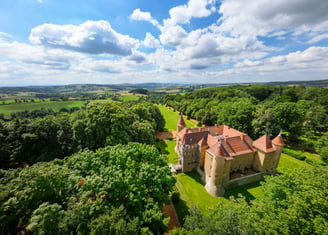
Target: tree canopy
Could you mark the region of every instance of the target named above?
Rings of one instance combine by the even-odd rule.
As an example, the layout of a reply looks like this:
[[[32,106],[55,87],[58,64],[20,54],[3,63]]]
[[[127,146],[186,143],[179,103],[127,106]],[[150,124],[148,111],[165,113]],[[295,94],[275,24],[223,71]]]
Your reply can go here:
[[[1,172],[3,179],[1,189],[6,194],[1,199],[0,218],[1,233],[16,232],[25,229],[41,234],[65,234],[69,233],[96,234],[102,233],[119,234],[136,234],[147,231],[157,233],[163,233],[168,221],[164,218],[161,210],[164,202],[167,202],[169,192],[175,184],[175,179],[171,174],[165,158],[159,154],[156,148],[137,143],[130,143],[126,145],[109,146],[94,152],[87,150],[61,160],[57,159],[50,162],[41,162],[27,168]]]
[[[206,215],[202,214],[198,208],[192,208],[184,223],[184,228],[172,232],[172,234],[327,234],[328,218],[328,180],[327,182],[328,171],[327,167],[317,166],[319,167],[304,168],[290,171],[278,176],[272,176],[266,177],[263,187],[264,196],[256,198],[249,203],[243,198],[221,201]]]

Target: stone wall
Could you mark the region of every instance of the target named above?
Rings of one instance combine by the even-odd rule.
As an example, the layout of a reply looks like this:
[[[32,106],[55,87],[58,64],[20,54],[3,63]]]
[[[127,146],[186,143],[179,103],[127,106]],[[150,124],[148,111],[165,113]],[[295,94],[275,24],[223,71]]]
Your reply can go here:
[[[199,154],[200,156],[199,150],[199,146],[197,145],[181,145],[180,149],[181,159],[182,172],[187,172],[191,171],[195,169],[199,166]]]
[[[244,185],[253,183],[259,181],[263,179],[263,175],[260,171],[260,173],[258,173],[242,177],[235,179],[229,181],[229,185],[228,185],[224,188],[229,189],[239,187]]]

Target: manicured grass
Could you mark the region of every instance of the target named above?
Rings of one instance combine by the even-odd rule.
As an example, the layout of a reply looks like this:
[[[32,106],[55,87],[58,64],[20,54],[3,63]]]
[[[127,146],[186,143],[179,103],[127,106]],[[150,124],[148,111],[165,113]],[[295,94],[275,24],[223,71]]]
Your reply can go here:
[[[162,154],[166,155],[169,163],[172,164],[177,164],[178,162],[178,156],[174,150],[176,143],[176,141],[172,140],[163,140],[165,141],[160,141],[156,143],[156,146],[160,149],[161,153]]]
[[[281,156],[278,167],[278,172],[280,172],[282,173],[287,171],[291,169],[294,169],[302,167],[311,167],[311,165],[305,162],[292,157],[286,154],[282,153]]]
[[[182,201],[181,203],[190,208],[193,204],[199,207],[202,212],[207,213],[209,209],[213,207],[221,200],[226,200],[222,197],[213,197],[209,194],[207,192],[204,186],[201,181],[200,177],[197,173],[193,172],[183,173],[177,175],[177,181],[176,186],[180,193],[180,197]],[[179,217],[182,218],[185,216],[183,210],[182,213],[178,210]]]
[[[48,109],[53,109],[54,111],[58,111],[62,108],[66,108],[69,109],[75,107],[81,107],[84,105],[85,101],[47,101],[49,102],[31,103],[14,103],[7,105],[0,105],[0,113],[4,114],[5,118],[9,118],[11,113],[16,112],[21,112],[27,110],[31,111],[34,110],[43,109],[41,108]]]
[[[162,105],[158,105],[159,108],[162,114],[165,119],[166,123],[164,128],[168,130],[168,131],[172,131],[176,130],[177,127],[176,126],[179,119],[179,114],[176,112],[174,112],[170,109]],[[187,127],[196,127],[197,125],[198,124],[184,118]]]

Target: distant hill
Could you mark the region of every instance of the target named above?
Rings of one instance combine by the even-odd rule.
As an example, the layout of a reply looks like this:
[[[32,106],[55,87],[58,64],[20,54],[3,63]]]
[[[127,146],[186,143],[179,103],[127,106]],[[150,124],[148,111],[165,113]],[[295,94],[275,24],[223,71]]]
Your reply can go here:
[[[122,84],[113,84],[109,85],[101,84],[74,84],[70,85],[48,86],[32,86],[10,87],[0,87],[0,94],[16,94],[24,92],[40,93],[47,94],[70,94],[83,93],[96,94],[100,92],[102,93],[108,91],[114,92],[117,91],[139,89],[147,89],[151,91],[161,89],[177,87],[183,87],[188,86],[193,87],[195,86],[204,88],[207,87],[212,87],[224,85],[234,85],[238,83],[206,84],[188,84],[166,83],[141,83],[137,84],[127,83]],[[298,85],[307,86],[328,87],[328,78],[327,80],[305,81],[288,81],[261,83],[240,83],[241,84],[258,84],[281,85]]]
[[[310,81],[290,81],[282,82],[284,81],[278,82],[272,82],[266,83],[264,84],[277,85],[294,85],[307,86],[324,87],[328,87],[328,79],[324,80],[320,80]]]

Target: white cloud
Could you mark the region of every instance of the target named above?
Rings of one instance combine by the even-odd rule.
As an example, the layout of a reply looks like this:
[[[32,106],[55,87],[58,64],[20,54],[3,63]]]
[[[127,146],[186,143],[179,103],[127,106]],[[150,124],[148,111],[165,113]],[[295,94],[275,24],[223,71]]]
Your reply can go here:
[[[231,33],[232,35],[236,36],[244,34],[265,36],[277,30],[295,30],[303,28],[302,33],[306,31],[310,31],[317,26],[316,31],[326,31],[328,28],[318,27],[323,22],[328,22],[328,1],[324,0],[288,0],[290,1],[282,0],[255,0],[246,2],[243,0],[226,0],[223,1],[219,11],[223,16],[220,20],[220,30]]]
[[[160,44],[159,40],[154,37],[151,33],[147,32],[146,35],[146,36],[143,42],[144,45],[149,48],[157,48],[161,45]]]
[[[326,34],[321,34],[314,37],[307,41],[307,43],[312,44],[314,44],[320,41],[328,38],[328,33],[324,33]]]
[[[138,41],[126,35],[121,34],[112,29],[108,21],[87,21],[77,26],[73,25],[65,25],[43,24],[32,29],[29,39],[32,43],[49,47],[66,49],[91,54],[101,54],[103,53],[117,55],[126,56],[131,54],[132,50],[138,46]]]
[[[187,33],[181,26],[177,25],[172,27],[167,27],[163,29],[162,33],[160,36],[160,41],[164,44],[175,47],[176,46],[180,45],[183,39],[187,37],[188,34]]]
[[[157,20],[156,20],[151,16],[150,12],[144,12],[139,9],[135,9],[131,15],[130,16],[130,17],[132,20],[145,21],[149,22],[155,26],[157,27],[161,27],[160,26]]]
[[[303,51],[298,51],[290,53],[286,55],[281,55],[269,58],[262,61],[255,61],[245,60],[235,65],[236,70],[234,69],[237,73],[243,73],[245,72],[257,74],[258,73],[275,74],[281,76],[286,74],[282,73],[298,74],[301,78],[303,72],[309,73],[313,72],[313,74],[321,73],[323,74],[328,72],[327,63],[328,65],[328,59],[326,56],[328,52],[328,47],[311,47]]]
[[[213,5],[213,1],[205,0],[189,0],[187,4],[178,6],[170,9],[169,13],[170,15],[170,21],[172,21],[174,25],[175,24],[181,24],[189,23],[191,18],[200,18],[207,17],[212,14],[215,10],[215,8]]]

